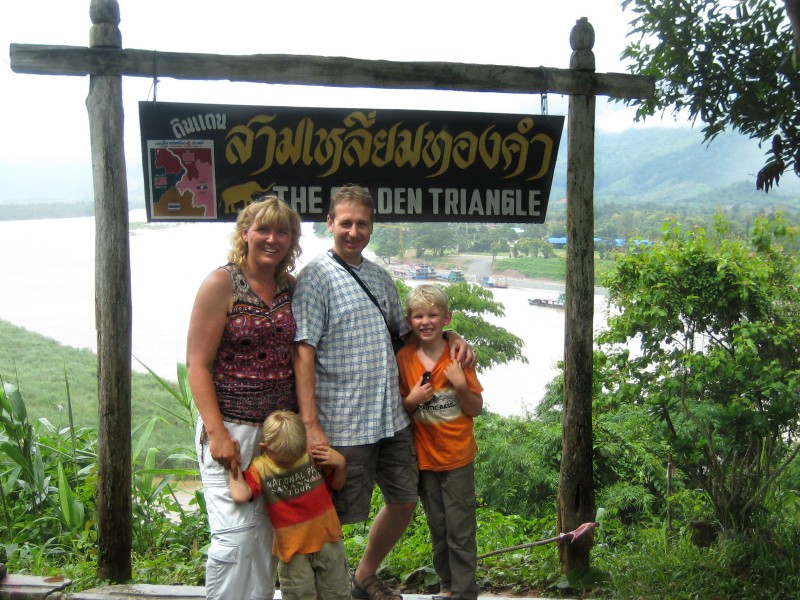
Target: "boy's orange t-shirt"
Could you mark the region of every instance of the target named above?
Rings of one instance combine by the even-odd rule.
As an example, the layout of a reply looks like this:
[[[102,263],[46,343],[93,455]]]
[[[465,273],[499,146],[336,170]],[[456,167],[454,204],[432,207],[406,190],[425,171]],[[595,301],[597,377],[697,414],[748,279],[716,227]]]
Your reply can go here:
[[[477,446],[473,432],[473,418],[463,412],[459,401],[449,381],[443,373],[450,361],[450,351],[447,345],[431,371],[430,382],[434,391],[434,399],[427,404],[419,405],[412,415],[412,425],[419,469],[423,470],[442,471],[456,469],[473,461],[477,453]],[[407,395],[426,370],[417,355],[417,345],[411,345],[403,348],[397,355],[400,378],[400,389],[403,396]],[[479,395],[483,390],[473,369],[463,368],[469,389]]]

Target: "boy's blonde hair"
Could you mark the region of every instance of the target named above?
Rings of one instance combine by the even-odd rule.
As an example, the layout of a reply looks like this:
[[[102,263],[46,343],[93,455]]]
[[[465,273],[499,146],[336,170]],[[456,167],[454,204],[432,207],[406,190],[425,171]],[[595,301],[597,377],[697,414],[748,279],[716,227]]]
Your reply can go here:
[[[263,440],[270,452],[274,453],[281,462],[292,463],[299,459],[306,451],[306,429],[299,415],[293,412],[280,410],[270,414],[263,424],[262,430],[263,434]]]
[[[449,312],[449,299],[445,291],[441,286],[433,284],[424,284],[411,289],[406,298],[406,307],[407,315],[410,316],[414,311],[434,308],[444,313]]]

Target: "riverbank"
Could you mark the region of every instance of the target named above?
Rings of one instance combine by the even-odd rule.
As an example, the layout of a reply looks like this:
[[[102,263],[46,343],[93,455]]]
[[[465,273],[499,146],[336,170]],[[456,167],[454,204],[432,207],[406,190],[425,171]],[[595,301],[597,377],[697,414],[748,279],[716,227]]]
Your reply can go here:
[[[417,259],[392,259],[391,264],[383,264],[387,268],[396,265],[406,265],[410,266],[422,262],[428,265],[433,269],[443,271],[453,268],[462,269],[467,282],[480,285],[484,277],[489,276],[502,278],[510,288],[548,290],[563,293],[566,288],[566,282],[562,280],[532,277],[528,277],[516,270],[500,270],[495,268],[495,262],[490,255],[480,254],[455,254],[441,257],[431,257],[430,259],[421,261]],[[605,296],[607,292],[605,288],[596,285],[593,292],[597,295]]]

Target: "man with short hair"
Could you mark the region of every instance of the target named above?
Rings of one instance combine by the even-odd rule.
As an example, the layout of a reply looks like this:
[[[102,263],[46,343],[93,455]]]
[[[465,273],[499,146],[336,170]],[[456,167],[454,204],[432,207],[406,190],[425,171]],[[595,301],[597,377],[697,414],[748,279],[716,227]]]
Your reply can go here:
[[[418,473],[409,418],[402,405],[398,385],[398,371],[389,333],[389,327],[405,336],[409,330],[393,280],[383,268],[362,257],[373,230],[374,206],[368,189],[350,184],[337,189],[332,199],[327,220],[328,229],[333,235],[333,249],[314,259],[299,273],[293,299],[293,312],[297,323],[294,364],[299,411],[306,427],[309,454],[317,446],[328,444],[347,457],[348,473],[345,487],[332,496],[342,524],[361,522],[368,518],[372,491],[376,482],[383,493],[384,503],[371,526],[366,549],[353,575],[352,596],[366,600],[395,600],[403,598],[376,576],[377,568],[403,534],[411,519],[417,502]],[[474,363],[474,352],[456,332],[448,332],[455,357]],[[376,303],[359,284],[355,276],[369,289]]]

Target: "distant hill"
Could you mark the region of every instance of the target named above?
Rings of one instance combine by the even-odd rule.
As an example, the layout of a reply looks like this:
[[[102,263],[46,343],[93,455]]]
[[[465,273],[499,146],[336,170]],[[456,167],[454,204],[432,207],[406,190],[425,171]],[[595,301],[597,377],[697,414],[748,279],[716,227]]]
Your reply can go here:
[[[764,163],[764,155],[756,142],[735,134],[722,136],[705,146],[702,141],[702,134],[699,130],[666,128],[631,130],[623,134],[599,135],[596,143],[597,187],[609,195],[625,196],[646,194],[658,197],[675,190],[692,188],[696,193],[745,181],[750,182],[755,193],[755,175]]]
[[[624,204],[672,203],[683,202],[753,202],[764,206],[785,203],[800,205],[800,179],[790,172],[768,195],[755,189],[755,178],[764,161],[765,149],[759,148],[757,142],[735,133],[723,133],[709,145],[702,144],[702,132],[686,127],[667,128],[638,128],[619,133],[597,132],[595,144],[595,200]],[[91,163],[22,161],[0,160],[0,204],[93,203]],[[132,206],[143,206],[144,190],[141,162],[129,155],[128,172],[129,201]],[[554,202],[566,196],[566,164],[567,148],[565,132],[561,143],[551,197]]]
[[[63,203],[67,204],[94,203],[91,161],[67,160],[62,161],[50,160],[43,162],[35,159],[21,160],[8,160],[0,159],[0,205],[17,204],[42,204]],[[129,159],[127,170],[129,202],[144,206],[144,187],[141,163],[137,156],[138,163]]]
[[[93,200],[91,163],[74,161],[49,161],[45,163],[35,160],[0,160],[0,204],[35,204],[89,202]]]
[[[800,207],[800,178],[788,172],[778,187],[766,194],[757,190],[755,186],[756,174],[765,162],[765,149],[759,147],[756,141],[734,133],[723,133],[709,144],[704,144],[701,130],[684,127],[631,129],[621,133],[598,133],[595,142],[595,200],[631,204],[695,202],[724,202],[733,198],[738,202],[750,201],[763,205],[790,203]],[[550,199],[557,199],[566,196],[566,139],[559,150],[559,161]]]

